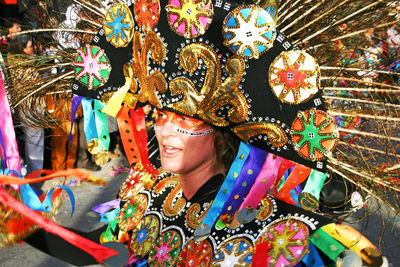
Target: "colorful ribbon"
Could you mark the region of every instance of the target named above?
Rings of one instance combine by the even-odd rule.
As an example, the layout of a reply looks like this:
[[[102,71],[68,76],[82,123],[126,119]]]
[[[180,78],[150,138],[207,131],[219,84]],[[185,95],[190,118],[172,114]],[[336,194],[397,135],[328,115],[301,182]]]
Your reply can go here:
[[[126,81],[123,87],[119,88],[118,91],[114,93],[112,97],[108,100],[107,104],[103,107],[102,112],[109,115],[113,117],[116,117],[118,113],[121,108],[122,101],[124,100],[125,96],[130,88],[131,83],[132,79],[128,77],[125,77]]]
[[[107,116],[103,113],[100,111],[103,109],[104,103],[98,100],[94,100],[94,111],[96,127],[98,139],[98,147],[99,151],[109,150],[110,139],[108,129],[108,121]]]
[[[20,193],[22,202],[27,206],[33,210],[45,212],[50,212],[52,208],[53,193],[55,188],[52,188],[47,194],[43,196],[45,200],[41,201],[39,197],[34,191],[32,187],[28,184],[23,184],[25,185],[20,185]],[[62,189],[67,192],[71,202],[71,209],[72,207],[71,215],[71,217],[74,212],[75,203],[75,199],[72,190],[67,187],[63,185],[56,186]]]
[[[112,209],[119,207],[120,205],[121,200],[120,199],[116,199],[98,205],[93,207],[92,210],[97,213],[104,213]]]
[[[133,128],[129,114],[130,109],[122,105],[120,111],[117,116],[117,119],[119,130],[125,153],[129,162],[131,167],[136,163],[141,161],[141,157],[140,154],[139,149],[135,141],[133,130]]]
[[[2,114],[2,119],[0,122],[0,128],[4,134],[2,137],[4,141],[4,153],[7,157],[6,161],[7,163],[8,169],[18,171],[16,172],[21,173],[21,168],[20,157],[17,144],[10,108],[2,76],[0,73],[0,114]]]
[[[275,155],[271,153],[269,153],[257,177],[255,182],[247,196],[241,205],[239,209],[240,210],[244,208],[257,208],[257,207],[261,200],[274,183],[278,173],[281,157]]]
[[[345,247],[330,235],[327,233],[321,228],[319,228],[314,234],[310,236],[310,241],[320,250],[331,259],[331,260],[335,262],[337,258],[345,249]]]
[[[291,196],[291,190],[301,183],[306,180],[309,175],[311,171],[311,168],[305,166],[300,164],[298,164],[290,174],[282,187],[278,192],[276,195],[276,197],[290,204],[295,205],[296,205],[296,203]]]
[[[92,106],[94,100],[90,99],[82,98],[81,102],[82,104],[84,119],[84,130],[87,142],[89,144],[91,140],[96,139],[98,138],[96,124],[95,118]]]
[[[58,225],[52,221],[42,216],[36,212],[32,210],[10,195],[0,186],[0,202],[8,206],[24,216],[28,217],[31,220],[43,228],[47,231],[56,235],[62,238],[68,242],[86,252],[94,257],[99,263],[103,263],[105,259],[118,254],[115,250],[104,247],[94,242],[84,238],[71,231],[68,230]]]
[[[221,213],[221,220],[225,223],[229,222],[239,207],[243,200],[247,195],[256,179],[267,156],[267,152],[263,150],[256,147],[252,147],[247,159],[240,173],[239,177],[236,181],[234,186],[226,202],[225,203]]]
[[[374,250],[380,253],[378,249],[364,236],[359,232],[350,226],[332,223],[321,227],[322,229],[346,247],[358,254],[364,261],[373,266],[373,260],[368,256],[366,251],[367,249]]]
[[[235,182],[247,159],[251,150],[251,146],[247,143],[241,142],[239,148],[238,152],[224,181],[203,221],[202,226],[198,229],[207,227],[210,231],[213,226],[215,222],[218,218],[225,203],[231,191],[234,186]],[[203,236],[202,234],[198,233],[197,228],[194,236]]]
[[[319,206],[320,193],[327,177],[327,173],[323,173],[316,170],[312,169],[310,175],[307,180],[306,184],[299,197],[299,202],[300,204],[304,209],[313,211],[317,209]]]
[[[151,164],[148,156],[147,135],[145,123],[145,116],[143,108],[139,108],[136,110],[131,109],[130,111],[133,133],[134,133],[135,141],[139,150],[140,155],[141,159],[141,163],[148,172],[156,176],[159,175],[157,171]]]
[[[308,245],[308,249],[309,253],[308,253],[303,257],[302,262],[306,265],[304,266],[313,267],[319,267],[326,266],[318,252],[315,246],[310,242]]]

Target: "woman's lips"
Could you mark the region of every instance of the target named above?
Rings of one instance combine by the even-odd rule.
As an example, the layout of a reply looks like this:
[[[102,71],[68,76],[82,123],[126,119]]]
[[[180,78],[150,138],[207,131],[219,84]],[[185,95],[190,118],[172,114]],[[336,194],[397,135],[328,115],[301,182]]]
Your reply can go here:
[[[172,146],[167,145],[163,145],[163,154],[167,156],[172,156],[176,154],[181,151],[182,151],[182,149]]]

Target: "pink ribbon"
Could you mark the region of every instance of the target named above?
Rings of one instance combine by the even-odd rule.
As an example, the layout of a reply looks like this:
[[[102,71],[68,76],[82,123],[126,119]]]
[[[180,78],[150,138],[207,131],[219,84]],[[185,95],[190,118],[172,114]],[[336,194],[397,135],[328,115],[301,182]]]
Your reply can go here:
[[[0,122],[0,127],[2,130],[5,149],[5,153],[7,158],[8,169],[18,171],[16,172],[21,173],[21,166],[19,153],[17,145],[15,133],[9,104],[4,84],[1,73],[0,74],[0,115],[1,113],[3,118]]]
[[[262,199],[274,183],[278,173],[281,157],[275,155],[271,153],[269,153],[258,175],[254,184],[250,190],[247,196],[240,206],[239,210],[246,207],[250,207],[257,208],[258,204]]]

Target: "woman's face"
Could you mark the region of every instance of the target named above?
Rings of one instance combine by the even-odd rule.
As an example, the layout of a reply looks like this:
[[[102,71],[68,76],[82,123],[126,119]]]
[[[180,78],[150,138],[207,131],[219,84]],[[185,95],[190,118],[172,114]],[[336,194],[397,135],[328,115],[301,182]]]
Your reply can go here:
[[[24,49],[23,50],[24,53],[28,55],[34,55],[34,51],[32,43],[32,40],[29,40],[26,45]]]
[[[173,112],[165,111],[159,111],[158,118],[156,124],[156,135],[159,145],[162,167],[166,170],[176,174],[185,175],[208,166],[215,166],[216,156],[215,139],[216,137],[211,126],[199,120],[193,119],[189,117],[179,115]]]

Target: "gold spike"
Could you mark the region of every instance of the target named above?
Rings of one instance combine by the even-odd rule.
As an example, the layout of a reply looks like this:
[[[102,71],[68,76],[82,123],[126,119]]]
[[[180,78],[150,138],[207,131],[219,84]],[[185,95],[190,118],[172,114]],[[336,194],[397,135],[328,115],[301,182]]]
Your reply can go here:
[[[387,84],[375,82],[362,80],[363,79],[350,78],[346,77],[328,76],[321,76],[320,79],[323,80],[342,80],[355,82],[360,83],[364,83],[364,84],[380,86],[384,87],[395,88],[400,90],[400,86],[398,86]],[[400,92],[399,90],[398,92]]]
[[[384,120],[391,121],[400,122],[400,118],[395,117],[381,116],[367,114],[361,113],[354,113],[354,114],[338,112],[334,111],[328,111],[327,113],[332,116],[339,116],[354,117],[358,117],[371,119],[380,120]]]
[[[386,103],[388,102],[373,101],[360,99],[354,98],[337,97],[335,96],[323,95],[322,97],[326,99],[331,99],[335,100],[348,101],[352,102],[365,103],[371,105],[383,105],[388,107],[399,108],[400,108],[400,105],[396,104]]]
[[[350,33],[346,34],[347,35],[340,36],[331,40],[331,41],[335,41],[341,39],[342,39],[356,35],[362,33],[367,32],[367,31],[379,28],[388,26],[400,22],[400,20],[395,20],[390,22],[378,25],[374,27],[365,29]]]
[[[299,39],[292,43],[295,45],[299,43],[303,43],[310,40],[316,36],[322,33],[328,29],[333,27],[334,26],[342,24],[342,23],[351,18],[378,4],[384,0],[379,0],[377,1],[372,3],[359,10],[336,22],[331,24],[328,26],[318,31],[304,39]]]
[[[338,145],[345,145],[353,147],[359,149],[371,151],[373,152],[382,154],[395,157],[398,158],[400,158],[400,155],[398,154],[393,153],[380,150],[371,148],[370,147],[355,145],[357,144],[351,144],[341,141],[339,141]]]
[[[386,182],[376,178],[377,177],[372,177],[368,175],[370,174],[365,173],[361,173],[355,170],[357,169],[357,168],[346,163],[342,161],[341,161],[331,158],[328,159],[334,164],[350,172],[366,179],[370,181],[371,182],[376,183],[395,191],[400,192],[400,188],[397,188],[392,186]]]
[[[394,21],[378,25],[374,27],[361,30],[343,35],[336,38],[331,39],[330,42],[333,42],[338,40],[347,38],[361,33],[367,32],[367,31],[379,28],[388,26],[400,22],[400,20],[395,20],[397,21]],[[307,50],[311,50],[315,49],[324,45],[326,45],[326,43],[320,43],[322,44],[318,44],[311,47],[308,47]],[[369,52],[371,53],[370,50]]]
[[[302,27],[298,29],[294,32],[288,35],[288,39],[289,38],[311,25],[315,25],[315,23],[327,15],[328,15],[334,11],[341,6],[350,1],[351,0],[346,0],[340,3],[336,6],[332,8],[320,16],[313,20],[308,23]]]
[[[299,17],[297,18],[287,25],[282,29],[281,30],[282,33],[289,28],[295,24],[300,20],[306,16],[325,2],[325,0],[322,0],[322,1],[315,5],[311,8],[309,9],[305,12]],[[282,23],[284,22],[283,20]]]
[[[346,129],[342,128],[337,129],[341,132],[344,132],[356,134],[373,137],[383,139],[400,142],[400,138],[396,137],[387,136],[378,134],[376,134],[368,132],[361,131],[355,130]]]
[[[370,71],[370,69],[352,68],[339,67],[329,66],[319,66],[320,70],[338,70],[355,71]],[[374,68],[373,72],[378,73],[385,74],[396,75],[400,75],[400,73],[388,71],[376,70]]]
[[[101,28],[102,26],[102,25],[95,22],[96,21],[89,20],[85,18],[80,18],[81,20],[89,23],[97,27]]]
[[[105,15],[104,11],[93,5],[90,2],[78,0],[74,0],[72,1],[81,5],[90,11],[96,14],[101,17],[104,17]]]
[[[355,181],[351,179],[341,172],[328,165],[327,168],[332,171],[338,174],[346,179],[350,182],[359,187],[366,192],[373,196],[379,200],[383,202],[391,209],[397,214],[399,211],[395,208],[387,201],[383,199],[379,196],[364,186],[355,182]]]
[[[285,17],[287,13],[288,13],[290,9],[294,7],[300,2],[301,2],[301,0],[297,0],[291,7],[285,9],[282,13],[280,12],[282,9],[281,7],[278,12],[278,16],[277,21],[281,20],[280,19],[280,18]]]
[[[303,8],[304,8],[304,5],[301,5],[301,6],[297,8],[291,12],[286,16],[285,17],[281,22],[277,23],[277,27],[293,16],[299,11]]]
[[[386,93],[399,93],[399,90],[386,89],[376,88],[358,88],[340,87],[324,87],[323,90],[326,91],[345,91],[364,92],[369,92]]]
[[[73,74],[74,72],[75,71],[70,71],[54,79],[53,79],[47,83],[43,85],[37,89],[31,92],[18,102],[14,105],[13,104],[13,109],[14,109],[18,106],[24,101],[28,98],[41,90],[46,87],[58,81],[59,80],[66,78],[71,78],[74,76],[68,77],[68,76]]]
[[[59,31],[70,32],[83,33],[92,34],[96,34],[96,32],[85,30],[75,29],[57,28],[53,28],[49,29],[35,29],[23,31],[9,35],[14,37],[19,35],[35,33],[40,32],[54,32]]]

